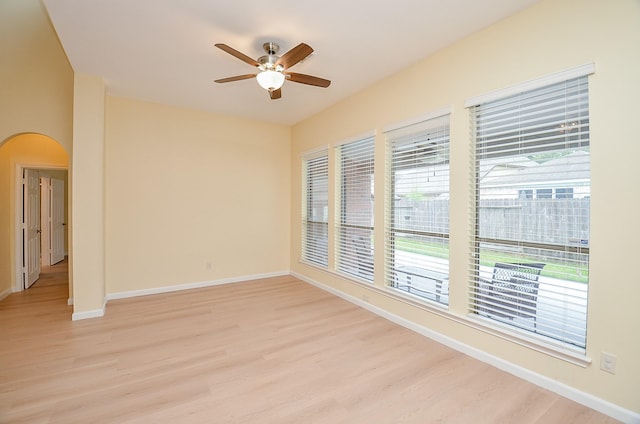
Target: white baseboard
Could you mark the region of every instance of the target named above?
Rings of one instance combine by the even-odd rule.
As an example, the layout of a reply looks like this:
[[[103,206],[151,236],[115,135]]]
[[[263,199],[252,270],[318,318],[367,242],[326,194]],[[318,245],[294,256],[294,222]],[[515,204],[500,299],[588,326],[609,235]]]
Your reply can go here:
[[[102,309],[91,310],[87,311],[79,312],[74,312],[72,315],[72,320],[74,321],[93,318],[96,318],[104,316],[105,312],[104,306]]]
[[[347,294],[300,274],[293,272],[290,274],[299,279],[363,308],[395,323],[449,347],[495,367],[560,395],[625,423],[640,424],[640,414],[630,410],[623,408],[608,401],[601,399],[560,382],[517,365],[473,347],[389,312],[353,296]]]
[[[72,315],[72,321],[94,318],[104,317],[105,313],[106,305],[106,298],[103,302],[101,309],[98,309],[80,312],[74,312]]]
[[[225,278],[216,280],[192,283],[188,283],[162,287],[111,293],[106,295],[106,301],[142,296],[157,294],[168,293],[178,291],[186,290],[209,287],[226,284],[249,281],[251,280],[267,278],[291,275],[290,270],[270,273],[258,274],[235,277]]]
[[[266,278],[291,275],[289,271],[281,271],[279,272],[249,275],[238,277],[234,277],[202,282],[182,284],[155,288],[112,293],[106,295],[102,309],[93,310],[81,312],[74,312],[72,315],[72,321],[100,317],[104,316],[107,302],[111,300],[158,294],[208,287],[252,280]],[[68,305],[73,305],[73,298],[68,298]]]
[[[2,300],[14,292],[10,289],[8,289],[0,293],[0,300]]]

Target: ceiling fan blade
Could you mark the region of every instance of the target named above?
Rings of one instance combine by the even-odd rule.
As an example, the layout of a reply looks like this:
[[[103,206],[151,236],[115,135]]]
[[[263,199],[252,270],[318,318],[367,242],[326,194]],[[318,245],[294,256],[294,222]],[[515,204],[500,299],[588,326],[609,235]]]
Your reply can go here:
[[[213,82],[220,83],[224,83],[236,81],[253,78],[257,75],[255,74],[246,74],[244,75],[240,75],[216,80]]]
[[[321,87],[326,88],[331,84],[332,81],[321,78],[304,74],[294,73],[290,73],[286,72],[285,75],[288,80],[299,83]]]
[[[260,63],[248,56],[240,52],[225,44],[217,43],[215,46],[237,58],[251,65],[256,67],[260,66]]]
[[[313,52],[313,48],[308,45],[304,43],[300,43],[299,45],[290,50],[280,57],[280,59],[276,62],[276,66],[281,65],[286,69],[291,67],[303,60],[307,57]]]
[[[278,89],[270,91],[270,98],[273,100],[281,98],[282,94],[281,88]]]

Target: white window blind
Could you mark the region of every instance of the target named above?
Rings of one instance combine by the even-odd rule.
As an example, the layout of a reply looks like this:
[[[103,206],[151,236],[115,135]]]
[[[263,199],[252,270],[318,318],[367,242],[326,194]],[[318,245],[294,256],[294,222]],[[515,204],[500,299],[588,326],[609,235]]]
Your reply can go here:
[[[477,105],[471,108],[475,138],[475,162],[476,166],[474,240],[475,258],[469,274],[471,312],[497,325],[540,336],[546,340],[582,350],[586,347],[586,321],[588,290],[590,189],[588,77],[582,76]]]
[[[328,265],[328,154],[326,149],[313,155],[303,158],[303,172],[304,190],[303,197],[302,248],[302,261],[325,267]]]
[[[340,145],[337,152],[339,170],[338,187],[336,191],[339,195],[336,234],[337,239],[336,260],[337,271],[373,283],[373,276],[374,264],[373,260],[374,174],[374,136],[364,139]]]
[[[387,184],[389,188],[386,201],[387,227],[385,242],[385,277],[388,285],[397,290],[448,305],[449,243],[449,114],[386,132],[387,146]]]

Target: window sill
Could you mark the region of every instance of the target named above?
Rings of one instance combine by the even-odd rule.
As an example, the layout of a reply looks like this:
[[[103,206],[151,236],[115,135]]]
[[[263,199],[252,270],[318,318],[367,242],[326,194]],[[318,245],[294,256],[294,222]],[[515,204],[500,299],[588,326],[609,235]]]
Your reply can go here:
[[[419,308],[446,319],[527,348],[584,368],[590,365],[592,361],[583,351],[566,346],[562,346],[551,341],[546,341],[544,336],[530,335],[509,326],[496,323],[489,319],[472,315],[462,316],[451,312],[446,305],[415,296],[398,293],[392,287],[375,290],[388,297],[402,302],[411,306]]]
[[[464,324],[475,329],[499,338],[519,345],[584,368],[590,365],[592,361],[583,350],[569,346],[563,346],[544,336],[533,334],[529,334],[525,331],[520,331],[507,325],[501,325],[487,318],[473,315],[465,317],[460,317]]]
[[[584,351],[566,346],[561,346],[557,343],[545,340],[544,336],[530,335],[516,329],[512,329],[508,326],[495,323],[490,319],[473,315],[459,315],[450,311],[446,305],[406,293],[400,293],[392,287],[379,287],[368,281],[360,279],[350,275],[337,272],[303,261],[298,261],[302,264],[310,266],[338,277],[348,282],[365,288],[385,297],[401,302],[412,307],[421,309],[435,315],[493,336],[580,367],[585,368],[592,363],[592,359],[586,356]],[[331,289],[329,291],[376,313],[380,310],[386,311],[385,318],[389,314],[387,310],[371,305],[368,301],[362,302],[361,300],[336,289]],[[301,275],[296,276],[317,286],[329,288],[326,284],[312,281]]]

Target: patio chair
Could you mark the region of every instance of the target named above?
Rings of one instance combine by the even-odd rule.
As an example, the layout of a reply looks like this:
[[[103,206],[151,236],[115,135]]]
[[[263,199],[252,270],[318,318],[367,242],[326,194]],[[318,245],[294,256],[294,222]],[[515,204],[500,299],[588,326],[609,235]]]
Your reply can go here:
[[[534,322],[534,329],[537,328],[537,301],[539,285],[539,276],[545,265],[544,263],[501,263],[497,262],[494,267],[491,280],[485,280],[481,279],[477,297],[480,305],[479,310],[488,316],[496,316],[512,320],[519,317],[524,318],[532,318]]]

